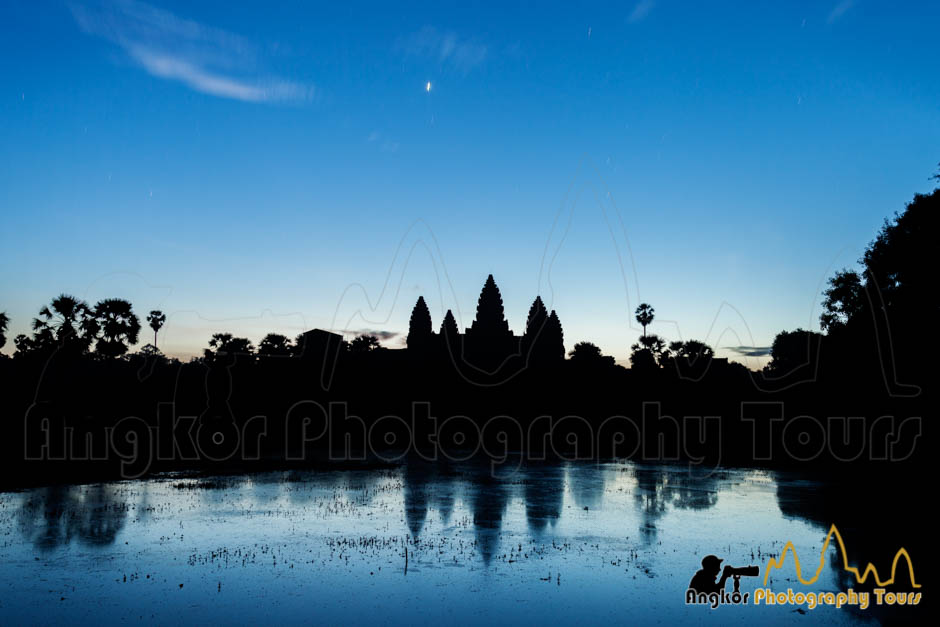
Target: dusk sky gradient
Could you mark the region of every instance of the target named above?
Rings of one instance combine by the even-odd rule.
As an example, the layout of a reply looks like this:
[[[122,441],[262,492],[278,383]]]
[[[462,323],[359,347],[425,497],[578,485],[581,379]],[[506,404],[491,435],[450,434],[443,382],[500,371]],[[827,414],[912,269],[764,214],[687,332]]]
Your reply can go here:
[[[854,264],[883,222],[917,193],[931,190],[940,155],[940,3],[853,1],[692,3],[658,0],[588,8],[502,4],[493,8],[265,1],[241,8],[227,2],[4,2],[0,8],[0,208],[0,306],[11,318],[5,354],[44,304],[63,291],[85,299],[127,298],[141,318],[158,307],[169,317],[159,345],[168,355],[199,355],[212,333],[225,331],[257,341],[270,330],[292,336],[311,327],[385,332],[385,346],[400,347],[417,295],[426,296],[436,331],[447,308],[453,308],[461,328],[470,326],[483,280],[492,272],[500,286],[511,328],[521,334],[529,305],[538,293],[563,321],[566,348],[590,340],[624,364],[640,330],[632,311],[644,300],[657,309],[651,331],[672,339],[700,339],[742,362],[728,346],[767,347],[779,330],[818,327],[820,294],[833,271]],[[153,341],[146,326],[140,344]]]

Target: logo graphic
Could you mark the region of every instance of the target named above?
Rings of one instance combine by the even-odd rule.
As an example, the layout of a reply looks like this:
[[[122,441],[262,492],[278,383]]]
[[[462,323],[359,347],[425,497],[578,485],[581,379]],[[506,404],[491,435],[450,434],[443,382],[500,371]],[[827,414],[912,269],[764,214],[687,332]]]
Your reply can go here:
[[[822,604],[839,608],[846,606],[858,606],[862,611],[870,607],[873,593],[876,606],[919,605],[923,593],[910,591],[887,591],[885,587],[896,584],[898,564],[903,556],[906,562],[911,587],[918,590],[922,586],[916,582],[911,556],[903,547],[897,551],[892,562],[890,579],[882,580],[875,565],[869,562],[863,570],[848,565],[848,556],[846,546],[838,529],[834,523],[830,528],[822,547],[818,566],[812,577],[804,578],[798,554],[792,542],[787,542],[779,558],[769,558],[764,572],[763,585],[766,586],[772,570],[782,569],[788,554],[792,553],[794,566],[797,578],[802,585],[811,585],[817,581],[826,564],[827,551],[834,536],[838,544],[844,571],[852,574],[858,584],[865,584],[870,575],[876,587],[871,591],[857,591],[852,588],[838,592],[795,592],[792,588],[778,592],[766,587],[757,589],[754,593],[754,605],[806,605],[810,610]]]
[[[740,577],[745,576],[759,576],[759,566],[737,567],[727,565],[722,569],[720,564],[723,560],[714,555],[707,555],[702,560],[702,568],[695,573],[686,592],[686,604],[708,604],[712,609],[716,609],[719,605],[747,605],[750,593],[740,593]],[[728,577],[733,577],[733,591],[730,595],[724,590]],[[720,571],[722,577],[715,581]]]
[[[833,536],[836,538],[841,554],[844,570],[853,574],[859,584],[864,584],[871,573],[876,586],[883,587],[895,584],[898,563],[902,557],[906,560],[912,588],[921,588],[920,584],[916,583],[912,561],[909,554],[903,547],[898,550],[892,562],[890,579],[882,581],[876,568],[872,563],[868,564],[863,572],[854,567],[848,566],[847,551],[843,540],[835,524],[832,524],[821,550],[819,565],[814,575],[808,579],[803,578],[801,566],[798,555],[792,542],[787,542],[779,559],[770,558],[766,566],[763,583],[765,587],[772,569],[779,569],[783,566],[788,552],[792,552],[797,576],[800,582],[806,585],[813,584],[818,578],[826,563],[826,552]]]
[[[863,611],[873,604],[880,606],[913,606],[921,604],[922,593],[913,591],[887,591],[886,587],[899,584],[897,573],[902,557],[906,564],[911,588],[916,590],[922,587],[916,580],[911,556],[902,546],[892,560],[890,578],[882,579],[875,565],[870,562],[862,569],[848,565],[848,552],[838,528],[833,524],[830,528],[821,549],[818,567],[811,577],[804,576],[802,566],[794,544],[789,540],[778,558],[770,557],[764,571],[762,588],[741,594],[740,589],[741,576],[756,577],[761,574],[758,566],[739,567],[721,566],[723,560],[714,555],[707,555],[702,560],[702,568],[695,573],[686,591],[686,605],[707,605],[713,610],[722,605],[755,605],[805,606],[811,610],[821,605],[837,607],[856,606]],[[767,587],[772,571],[782,569],[785,565],[790,553],[798,581],[807,586],[817,582],[827,562],[827,552],[834,537],[841,556],[844,571],[852,574],[860,586],[870,580],[876,587],[871,591],[857,591],[852,588],[836,592],[795,591],[792,587],[784,591],[776,591]],[[724,589],[729,576],[734,580],[733,592],[729,594]]]

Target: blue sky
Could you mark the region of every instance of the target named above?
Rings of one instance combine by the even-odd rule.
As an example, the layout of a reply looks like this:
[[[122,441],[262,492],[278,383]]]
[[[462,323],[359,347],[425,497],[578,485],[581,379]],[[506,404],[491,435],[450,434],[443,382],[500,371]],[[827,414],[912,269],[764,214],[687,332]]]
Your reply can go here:
[[[8,338],[25,331],[40,307],[62,291],[93,301],[110,296],[129,298],[141,316],[158,307],[169,315],[160,348],[180,357],[199,353],[213,332],[228,331],[258,341],[268,330],[293,335],[307,327],[384,331],[386,346],[399,346],[415,298],[425,295],[437,326],[448,307],[468,327],[486,274],[497,277],[512,328],[521,333],[528,307],[537,292],[560,314],[569,350],[577,340],[593,341],[623,362],[640,331],[631,312],[643,300],[657,309],[652,331],[673,339],[701,339],[733,357],[727,346],[768,346],[778,330],[817,326],[819,295],[832,271],[854,263],[882,223],[917,192],[928,191],[940,154],[940,61],[935,34],[940,5],[867,0],[787,3],[648,1],[593,7],[506,5],[497,8],[323,4],[271,1],[238,7],[221,2],[11,2],[0,7],[0,209],[0,306],[12,319]]]

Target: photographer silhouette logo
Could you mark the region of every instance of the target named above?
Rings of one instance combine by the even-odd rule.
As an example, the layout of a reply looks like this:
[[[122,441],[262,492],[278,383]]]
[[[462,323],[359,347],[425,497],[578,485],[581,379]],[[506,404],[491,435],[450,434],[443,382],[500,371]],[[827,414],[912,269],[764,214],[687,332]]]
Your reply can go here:
[[[758,566],[733,567],[729,565],[721,566],[723,560],[714,555],[707,555],[701,560],[702,568],[695,573],[686,592],[686,605],[706,604],[712,609],[716,609],[721,605],[748,605],[750,593],[746,592],[742,594],[740,590],[740,580],[741,576],[754,577],[759,576],[760,570]],[[729,577],[733,578],[733,591],[729,594],[724,588]]]

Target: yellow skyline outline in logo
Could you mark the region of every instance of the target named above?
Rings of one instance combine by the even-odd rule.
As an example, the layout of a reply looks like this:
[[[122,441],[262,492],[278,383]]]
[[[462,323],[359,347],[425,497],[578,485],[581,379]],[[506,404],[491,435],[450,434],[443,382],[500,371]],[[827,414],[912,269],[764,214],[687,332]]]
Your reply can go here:
[[[882,582],[875,566],[870,561],[861,574],[859,569],[848,565],[847,554],[844,542],[835,524],[832,524],[821,550],[819,567],[811,579],[803,579],[799,557],[792,541],[788,541],[783,550],[779,559],[769,558],[765,570],[763,583],[766,587],[771,569],[781,569],[785,561],[788,551],[792,551],[797,576],[800,582],[806,585],[814,583],[818,578],[826,563],[826,552],[833,536],[837,539],[844,566],[844,570],[853,574],[859,584],[864,584],[869,574],[873,575],[876,584],[880,587],[892,585],[895,580],[897,565],[902,556],[906,559],[912,587],[921,589],[921,584],[916,583],[911,557],[903,547],[898,550],[893,560],[891,570],[891,578]]]

